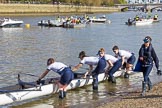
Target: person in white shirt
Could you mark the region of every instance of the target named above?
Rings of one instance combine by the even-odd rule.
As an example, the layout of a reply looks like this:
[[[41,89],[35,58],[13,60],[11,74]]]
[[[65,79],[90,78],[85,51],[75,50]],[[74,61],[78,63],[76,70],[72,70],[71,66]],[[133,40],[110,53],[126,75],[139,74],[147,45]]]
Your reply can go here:
[[[118,46],[114,46],[112,49],[115,54],[115,57],[123,59],[122,60],[122,67],[126,61],[126,71],[124,75],[125,78],[129,78],[130,71],[132,71],[133,67],[134,64],[136,59],[134,53],[132,53],[128,51],[124,50],[120,50]]]
[[[79,55],[78,59],[79,57],[81,61],[80,61],[78,65],[74,66],[72,69],[72,71],[76,71],[80,68],[85,64],[89,65],[89,70],[85,73],[84,77],[85,75],[85,77],[92,72],[94,66],[97,66],[99,59],[99,57],[87,56],[86,55],[85,51],[81,51],[79,54]]]
[[[105,73],[107,64],[105,58],[105,52],[103,48],[102,48],[98,51],[99,59],[98,63],[96,67],[92,72],[93,82],[93,90],[98,90],[98,75],[102,73]]]
[[[105,60],[107,61],[108,65],[107,71],[106,74],[107,72],[109,76],[108,81],[110,82],[111,80],[112,83],[116,83],[116,80],[114,76],[113,75],[115,72],[119,70],[119,69],[122,65],[122,60],[115,57],[111,55],[107,54],[105,54]]]
[[[72,69],[74,71],[78,70],[79,68],[83,66],[83,64],[85,64],[89,65],[90,68],[89,68],[88,72],[85,73],[85,76],[89,75],[88,74],[92,75],[93,79],[93,85],[92,83],[93,87],[93,90],[98,90],[98,75],[101,73],[105,72],[106,65],[106,61],[104,57],[104,52],[103,52],[99,50],[98,52],[99,56],[100,57],[91,57],[93,56],[87,57],[84,51],[82,51],[79,53],[79,57],[81,60],[79,64]],[[94,64],[96,66],[94,70],[93,69]]]
[[[71,69],[66,65],[60,62],[54,62],[56,61],[52,58],[49,58],[47,61],[47,68],[42,74],[37,81],[38,84],[41,80],[43,78],[48,74],[50,70],[51,70],[57,73],[61,76],[60,79],[59,83],[58,81],[59,89],[59,98],[62,99],[65,97],[66,97],[66,88],[74,78],[74,75]]]

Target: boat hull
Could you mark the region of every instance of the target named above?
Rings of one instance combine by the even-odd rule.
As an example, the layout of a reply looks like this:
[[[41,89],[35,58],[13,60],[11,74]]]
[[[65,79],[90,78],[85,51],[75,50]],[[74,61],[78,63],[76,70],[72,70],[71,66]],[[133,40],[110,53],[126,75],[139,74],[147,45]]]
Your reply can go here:
[[[15,85],[14,87],[14,85],[10,87],[6,87],[1,89],[0,90],[7,90],[5,89],[9,88],[12,90],[9,92],[0,93],[0,100],[1,98],[0,105],[14,104],[12,103],[14,103],[23,101],[36,98],[43,96],[44,96],[56,93],[59,91],[59,88],[57,84],[55,83],[51,83],[51,79],[49,80],[45,80],[47,84],[44,84],[40,86],[27,88],[28,89],[18,89],[19,87],[19,85]],[[67,90],[75,89],[76,88],[81,87],[92,84],[93,80],[92,76],[88,77],[90,78],[80,78],[72,80],[70,84],[67,86]],[[104,75],[106,74],[104,73],[98,75],[98,81],[100,82],[105,80],[108,78]],[[117,71],[114,75],[114,77],[118,77],[122,75],[123,71]],[[16,87],[14,91],[11,91],[13,90],[11,89],[15,87],[16,86],[17,86],[17,90],[16,91]]]
[[[11,27],[20,27],[22,23],[17,23],[15,24],[9,24],[1,25],[0,27],[8,27],[6,28]]]
[[[153,23],[153,19],[143,19],[140,21],[136,21],[135,24],[136,26],[149,25]]]
[[[0,27],[20,27],[21,24],[23,24],[23,21],[15,20],[13,20],[9,18],[5,18],[5,19],[0,21],[1,23],[0,22]]]

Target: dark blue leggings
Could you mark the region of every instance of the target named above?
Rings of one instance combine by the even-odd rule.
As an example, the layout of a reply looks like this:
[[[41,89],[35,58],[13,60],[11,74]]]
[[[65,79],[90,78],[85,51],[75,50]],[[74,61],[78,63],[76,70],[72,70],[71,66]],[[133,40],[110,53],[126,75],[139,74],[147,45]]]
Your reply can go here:
[[[114,73],[119,70],[119,69],[122,65],[122,60],[121,59],[114,63],[114,66],[110,69],[108,73],[109,77],[111,77],[112,78]]]
[[[150,77],[148,77],[153,67],[152,63],[151,65],[144,67],[142,67],[142,70],[145,83],[146,82],[148,82],[148,78]]]

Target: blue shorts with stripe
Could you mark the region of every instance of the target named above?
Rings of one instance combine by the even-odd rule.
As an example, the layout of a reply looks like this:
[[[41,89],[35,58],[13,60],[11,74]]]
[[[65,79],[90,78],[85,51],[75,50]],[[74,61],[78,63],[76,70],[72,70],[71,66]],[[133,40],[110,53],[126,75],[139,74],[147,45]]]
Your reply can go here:
[[[68,66],[66,69],[65,67],[62,71],[61,80],[60,78],[60,83],[63,85],[69,84],[74,78],[74,75],[72,71]]]
[[[135,63],[136,59],[135,55],[132,53],[132,56],[127,60],[127,64],[128,63],[133,65]]]

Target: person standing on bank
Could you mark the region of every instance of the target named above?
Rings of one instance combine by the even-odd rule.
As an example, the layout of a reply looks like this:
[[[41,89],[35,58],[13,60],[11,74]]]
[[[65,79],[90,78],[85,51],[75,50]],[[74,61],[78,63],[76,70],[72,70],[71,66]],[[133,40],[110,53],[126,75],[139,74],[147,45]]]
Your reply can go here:
[[[60,79],[59,83],[58,81],[59,89],[59,98],[62,99],[65,97],[66,97],[66,88],[70,82],[74,79],[74,75],[71,69],[66,65],[60,62],[54,62],[56,61],[52,58],[49,58],[47,61],[47,69],[42,74],[37,81],[38,84],[41,80],[43,78],[47,75],[50,70],[51,70],[57,73],[61,76]]]
[[[153,67],[153,62],[154,62],[157,69],[157,73],[158,75],[162,75],[162,73],[160,69],[159,68],[159,60],[151,43],[152,40],[150,36],[146,36],[143,40],[144,41],[144,45],[143,43],[139,51],[139,60],[141,63],[141,71],[143,72],[143,76],[144,80],[142,83],[142,96],[145,96],[146,88],[146,84],[148,85],[148,89],[150,90],[152,89],[152,85],[151,81],[149,77],[149,75]]]
[[[114,46],[112,49],[115,54],[115,58],[116,57],[122,60],[122,65],[124,68],[124,63],[126,63],[126,71],[124,75],[124,78],[129,78],[130,71],[134,70],[133,69],[133,66],[135,62],[136,59],[134,53],[132,53],[128,51],[124,50],[120,50],[118,46]]]

